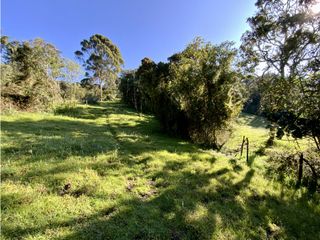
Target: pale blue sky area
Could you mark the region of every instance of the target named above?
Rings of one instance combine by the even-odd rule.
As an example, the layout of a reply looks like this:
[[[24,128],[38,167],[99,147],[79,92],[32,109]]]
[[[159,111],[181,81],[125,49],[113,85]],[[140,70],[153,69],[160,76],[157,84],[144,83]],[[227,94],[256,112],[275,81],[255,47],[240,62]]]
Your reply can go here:
[[[125,68],[130,69],[138,67],[142,58],[148,57],[156,61],[166,61],[167,57],[181,50],[197,36],[201,36],[207,41],[218,43],[228,40],[239,43],[242,33],[249,28],[245,20],[255,12],[254,0],[1,0],[1,30],[3,35],[7,35],[16,40],[27,40],[39,37],[53,44],[61,51],[63,56],[74,59],[74,51],[80,49],[80,41],[96,33],[107,36],[119,47],[125,61]]]

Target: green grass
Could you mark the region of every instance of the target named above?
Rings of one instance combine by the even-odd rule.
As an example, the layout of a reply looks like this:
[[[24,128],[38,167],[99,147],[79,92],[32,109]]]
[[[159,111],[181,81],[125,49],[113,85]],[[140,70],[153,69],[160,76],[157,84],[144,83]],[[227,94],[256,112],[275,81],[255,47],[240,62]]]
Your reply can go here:
[[[1,172],[1,204],[2,216],[1,231],[2,239],[265,239],[270,229],[279,228],[273,233],[275,239],[320,239],[320,207],[318,194],[310,197],[304,189],[296,191],[289,189],[265,176],[265,169],[267,158],[256,153],[264,144],[268,137],[268,131],[264,127],[264,120],[250,115],[242,115],[237,122],[233,136],[220,152],[202,149],[183,140],[170,137],[160,132],[159,123],[150,115],[139,115],[117,102],[109,102],[96,106],[79,105],[71,114],[64,111],[57,112],[69,116],[35,113],[22,113],[2,116],[1,151],[2,155]],[[239,159],[239,149],[243,134],[250,139],[250,161],[248,166],[244,158]],[[275,148],[281,149],[289,144],[285,140],[276,142]],[[72,184],[69,189],[63,190],[68,183]]]

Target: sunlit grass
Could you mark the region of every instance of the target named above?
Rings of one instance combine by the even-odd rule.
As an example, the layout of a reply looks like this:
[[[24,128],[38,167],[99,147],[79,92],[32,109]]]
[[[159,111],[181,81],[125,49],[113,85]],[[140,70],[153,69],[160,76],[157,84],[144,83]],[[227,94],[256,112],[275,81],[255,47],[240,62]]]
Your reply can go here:
[[[116,102],[110,102],[97,106],[80,105],[71,113],[61,111],[55,114],[23,113],[2,116],[1,151],[2,155],[1,174],[2,239],[265,239],[271,223],[281,229],[273,233],[277,239],[320,239],[320,211],[318,195],[308,198],[304,189],[297,191],[288,189],[280,184],[265,177],[265,165],[268,157],[256,153],[265,143],[268,138],[268,131],[265,127],[264,119],[244,114],[235,124],[233,136],[220,152],[204,149],[180,139],[170,137],[160,131],[159,123],[150,115],[140,115]],[[248,166],[244,157],[239,158],[239,149],[244,135],[250,140],[250,163]],[[275,146],[270,149],[279,151],[293,147],[284,140],[276,140]]]

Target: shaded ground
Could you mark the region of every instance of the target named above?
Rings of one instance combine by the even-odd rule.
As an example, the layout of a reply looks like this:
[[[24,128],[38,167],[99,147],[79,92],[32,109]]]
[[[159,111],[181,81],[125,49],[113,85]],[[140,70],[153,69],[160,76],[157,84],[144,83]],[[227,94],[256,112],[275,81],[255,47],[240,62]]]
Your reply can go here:
[[[252,141],[252,154],[264,144],[267,133],[260,119],[253,119],[248,116],[242,117],[233,137],[220,153],[210,150],[204,150],[184,141],[162,134],[157,121],[150,115],[139,115],[117,102],[111,102],[98,106],[78,106],[73,113],[62,111],[58,113],[69,116],[25,113],[11,116],[2,116],[2,157],[1,184],[2,239],[267,239],[320,239],[320,215],[319,196],[310,197],[302,190],[295,192],[265,178],[264,171],[265,157],[251,154],[250,166],[236,156],[243,135],[249,136]]]

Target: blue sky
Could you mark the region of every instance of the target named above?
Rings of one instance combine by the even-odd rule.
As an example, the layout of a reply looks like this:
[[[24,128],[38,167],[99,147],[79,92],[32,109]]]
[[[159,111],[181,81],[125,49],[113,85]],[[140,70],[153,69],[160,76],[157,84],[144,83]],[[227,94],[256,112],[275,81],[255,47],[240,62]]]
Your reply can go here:
[[[218,43],[227,40],[239,42],[242,34],[248,27],[246,21],[248,17],[252,16],[255,10],[255,0],[2,0],[1,13],[1,30],[3,35],[7,35],[16,40],[27,40],[39,37],[53,44],[61,51],[63,56],[74,59],[74,51],[79,49],[81,40],[97,33],[107,36],[119,47],[124,59],[126,69],[132,69],[138,67],[142,58],[149,57],[155,61],[166,61],[167,57],[181,50],[197,36],[201,36],[207,41]]]

